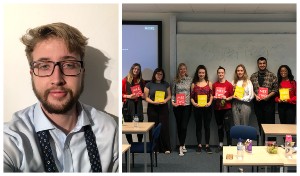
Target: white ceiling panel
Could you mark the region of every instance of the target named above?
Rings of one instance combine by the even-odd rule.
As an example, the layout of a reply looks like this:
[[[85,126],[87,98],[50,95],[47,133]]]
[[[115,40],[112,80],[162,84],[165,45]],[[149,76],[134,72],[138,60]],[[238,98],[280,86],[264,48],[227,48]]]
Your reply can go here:
[[[275,4],[123,4],[122,7],[123,12],[133,12],[154,13],[209,13],[240,14],[296,14],[296,4],[280,4]]]

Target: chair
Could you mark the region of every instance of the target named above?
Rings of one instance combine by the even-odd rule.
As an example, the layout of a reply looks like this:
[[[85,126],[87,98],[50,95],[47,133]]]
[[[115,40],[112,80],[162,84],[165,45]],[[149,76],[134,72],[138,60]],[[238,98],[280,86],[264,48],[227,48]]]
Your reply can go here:
[[[259,132],[258,134],[257,129],[251,126],[243,125],[237,125],[232,127],[231,126],[230,133],[230,137],[233,139],[238,139],[240,138],[245,141],[245,140],[249,139],[252,140],[257,141],[257,147],[259,144]],[[252,173],[253,171],[253,165],[252,167]],[[258,168],[257,166],[257,170],[258,172]]]
[[[146,146],[147,150],[148,151],[146,152],[150,154],[151,166],[151,172],[153,172],[153,153],[155,152],[155,156],[156,168],[157,166],[157,151],[156,153],[155,151],[156,145],[160,134],[161,128],[161,123],[159,123],[154,129],[152,132],[152,141],[148,142],[147,142]],[[134,154],[137,153],[144,153],[144,142],[134,142],[130,144],[132,145],[131,146],[130,151],[132,154],[132,162],[134,168]],[[144,140],[146,140],[145,138]]]
[[[230,130],[230,137],[233,139],[237,139],[242,138],[240,139],[246,140],[248,139],[257,141],[257,145],[259,145],[259,135],[256,128],[252,127],[253,126],[239,125],[235,125],[237,126],[233,126]]]

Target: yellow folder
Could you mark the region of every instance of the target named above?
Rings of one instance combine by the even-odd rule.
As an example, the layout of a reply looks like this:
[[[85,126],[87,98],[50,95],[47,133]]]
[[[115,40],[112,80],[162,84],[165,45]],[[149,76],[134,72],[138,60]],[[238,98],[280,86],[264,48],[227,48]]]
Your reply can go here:
[[[280,95],[280,99],[282,100],[286,100],[290,99],[289,92],[289,88],[280,88],[279,91]]]
[[[165,92],[163,91],[155,91],[155,97],[154,101],[157,102],[163,102],[165,97]]]
[[[238,97],[238,98],[242,99],[244,95],[244,88],[239,86],[236,86],[235,89],[234,96]]]
[[[207,103],[207,95],[198,95],[198,105],[202,107],[204,107]]]

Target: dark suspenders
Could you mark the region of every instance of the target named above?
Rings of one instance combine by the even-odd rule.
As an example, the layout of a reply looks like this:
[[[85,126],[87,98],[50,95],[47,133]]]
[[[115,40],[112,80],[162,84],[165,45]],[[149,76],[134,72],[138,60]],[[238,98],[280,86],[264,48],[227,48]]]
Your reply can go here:
[[[37,132],[38,139],[41,149],[41,154],[42,160],[44,164],[45,172],[58,172],[58,170],[55,163],[52,151],[50,144],[50,138],[51,136],[48,129],[43,131]],[[88,126],[84,126],[84,134],[90,162],[91,166],[92,172],[102,172],[102,168],[100,160],[99,152],[97,147],[96,140],[95,136],[90,125],[86,125]]]

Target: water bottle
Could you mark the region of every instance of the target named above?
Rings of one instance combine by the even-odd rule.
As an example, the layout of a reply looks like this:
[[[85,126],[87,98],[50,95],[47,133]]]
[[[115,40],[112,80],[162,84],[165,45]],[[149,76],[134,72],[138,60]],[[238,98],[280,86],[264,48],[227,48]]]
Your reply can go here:
[[[292,147],[293,147],[292,142],[292,136],[290,135],[286,135],[285,142],[285,157],[289,159],[292,159],[292,152],[293,154]]]
[[[239,140],[237,144],[237,158],[238,160],[242,160],[243,159],[244,151],[244,146],[242,142],[242,140],[240,137]]]
[[[133,119],[134,125],[135,129],[136,128],[139,126],[138,122],[139,124],[139,119],[137,115],[134,115]]]

